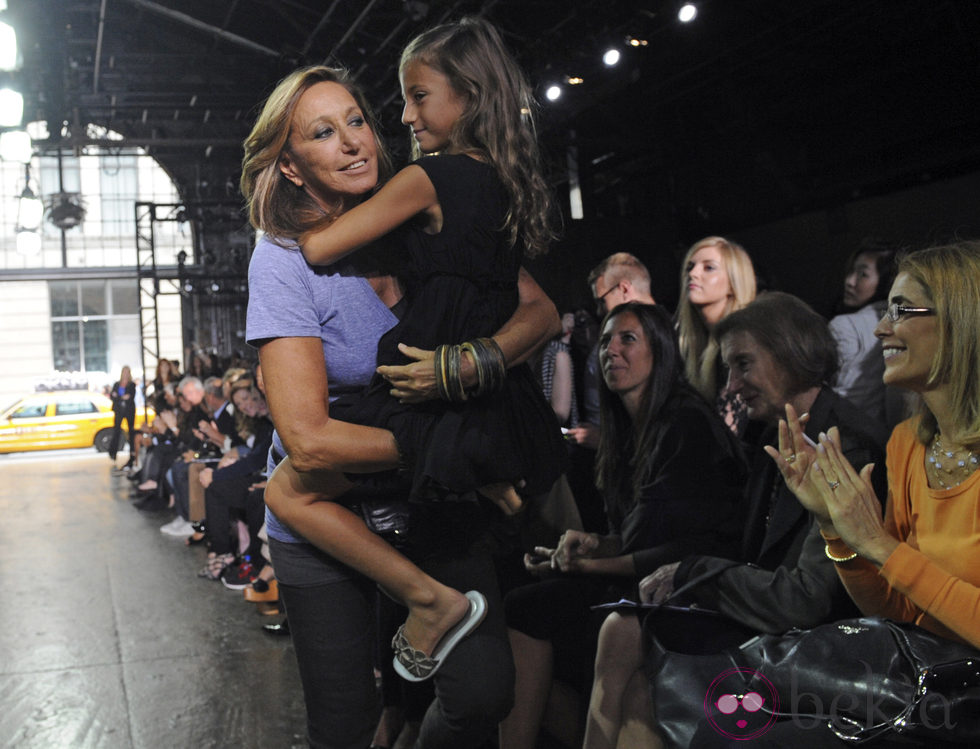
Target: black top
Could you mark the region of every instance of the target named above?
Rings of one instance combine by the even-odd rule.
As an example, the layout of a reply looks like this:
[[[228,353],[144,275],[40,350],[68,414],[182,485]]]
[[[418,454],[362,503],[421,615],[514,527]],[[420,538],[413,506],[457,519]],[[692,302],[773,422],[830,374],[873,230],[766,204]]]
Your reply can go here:
[[[134,382],[130,381],[127,385],[123,386],[119,380],[113,384],[110,394],[112,402],[112,410],[117,413],[127,417],[135,417],[135,404],[136,386]]]
[[[409,361],[396,349],[399,342],[432,351],[438,344],[455,344],[494,333],[513,314],[518,302],[517,278],[523,255],[522,247],[512,247],[502,229],[509,202],[495,171],[489,165],[464,155],[427,156],[417,161],[434,184],[443,215],[443,229],[437,234],[426,233],[419,222],[402,227],[395,243],[408,248],[407,295],[408,307],[402,320],[379,341],[378,364],[403,364]],[[440,401],[417,405],[403,405],[389,395],[389,385],[377,375],[361,396],[344,396],[331,404],[331,415],[341,420],[386,428],[393,432],[412,477],[412,499],[419,501],[444,498],[447,493],[464,493],[495,481],[527,482],[522,491],[528,495],[547,493],[560,473],[566,451],[557,420],[528,367],[523,365],[510,369],[501,391],[460,405]]]

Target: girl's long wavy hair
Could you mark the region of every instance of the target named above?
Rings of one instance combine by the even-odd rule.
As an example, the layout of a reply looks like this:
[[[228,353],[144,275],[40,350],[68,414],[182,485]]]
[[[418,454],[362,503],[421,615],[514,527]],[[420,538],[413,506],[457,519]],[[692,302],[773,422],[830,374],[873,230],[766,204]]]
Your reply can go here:
[[[555,237],[552,196],[544,177],[534,122],[535,103],[524,75],[493,25],[483,19],[464,18],[458,22],[440,25],[415,37],[403,51],[399,65],[400,73],[411,62],[423,63],[446,76],[454,92],[465,101],[464,110],[451,131],[449,151],[474,154],[486,160],[498,173],[509,199],[509,209],[503,229],[508,232],[512,245],[522,240],[530,257],[546,252]],[[415,157],[421,156],[417,142],[412,142]]]
[[[955,434],[943,435],[948,439],[974,450],[980,449],[980,321],[980,241],[963,242],[916,251],[901,258],[898,264],[898,273],[905,272],[922,286],[936,312],[939,342],[929,375],[929,383],[933,385],[944,384],[950,388],[950,402]],[[922,444],[929,444],[938,430],[938,423],[923,401],[919,403],[917,435]]]
[[[321,81],[339,83],[351,94],[362,113],[376,142],[380,185],[391,175],[391,160],[378,134],[374,117],[361,91],[350,80],[347,70],[317,65],[296,70],[279,82],[264,104],[251,132],[245,141],[240,188],[246,200],[250,224],[278,241],[294,239],[335,219],[343,206],[338,198],[335,211],[327,212],[302,188],[289,181],[280,170],[280,158],[287,147],[293,116],[300,97],[310,88]]]
[[[746,306],[756,297],[756,282],[754,270],[749,254],[739,245],[719,236],[710,236],[698,241],[688,250],[681,265],[680,296],[677,313],[679,343],[688,380],[703,397],[713,404],[717,396],[718,386],[716,374],[719,351],[717,340],[706,324],[699,310],[690,302],[687,284],[687,267],[694,254],[701,249],[713,246],[718,248],[732,290],[723,317]]]
[[[693,392],[687,382],[672,319],[662,306],[628,302],[616,307],[607,314],[599,330],[604,330],[609,321],[620,315],[630,313],[636,316],[651,351],[653,364],[641,401],[636,424],[630,417],[620,397],[612,392],[601,377],[599,387],[600,435],[595,464],[596,484],[604,498],[611,517],[623,517],[630,508],[644,485],[649,481],[653,463],[657,457],[657,443],[666,425],[661,418],[661,412],[669,400],[685,390]]]

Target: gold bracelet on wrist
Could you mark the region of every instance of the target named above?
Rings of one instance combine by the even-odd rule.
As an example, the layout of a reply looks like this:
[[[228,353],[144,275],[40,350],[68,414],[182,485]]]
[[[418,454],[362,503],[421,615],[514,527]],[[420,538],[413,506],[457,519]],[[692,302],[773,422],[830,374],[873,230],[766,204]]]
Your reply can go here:
[[[853,552],[849,555],[845,557],[837,557],[832,554],[828,544],[825,544],[825,553],[826,557],[836,564],[843,563],[853,560],[859,556],[857,552]]]

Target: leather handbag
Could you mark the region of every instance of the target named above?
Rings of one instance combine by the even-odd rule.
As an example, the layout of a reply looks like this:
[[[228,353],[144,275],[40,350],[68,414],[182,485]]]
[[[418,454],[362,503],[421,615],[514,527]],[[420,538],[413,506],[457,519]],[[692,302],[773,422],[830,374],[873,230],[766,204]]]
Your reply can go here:
[[[877,738],[903,736],[924,747],[942,742],[980,744],[980,651],[968,645],[947,640],[911,624],[876,618],[857,618],[777,635],[761,635],[735,647],[711,655],[691,655],[667,651],[646,626],[651,649],[646,666],[652,689],[655,718],[669,746],[687,748],[762,737],[777,721],[792,720],[801,729],[820,729],[853,744],[873,743]]]
[[[407,549],[409,544],[409,530],[411,518],[411,512],[410,503],[406,500],[390,499],[365,499],[360,502],[361,513],[365,523],[370,530],[396,548],[403,551]]]

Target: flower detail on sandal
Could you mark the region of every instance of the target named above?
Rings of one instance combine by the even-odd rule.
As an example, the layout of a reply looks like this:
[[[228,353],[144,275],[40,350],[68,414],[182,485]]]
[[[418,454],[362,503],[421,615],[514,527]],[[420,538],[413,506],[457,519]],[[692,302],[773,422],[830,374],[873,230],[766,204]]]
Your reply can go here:
[[[412,647],[408,642],[404,634],[404,625],[399,627],[392,641],[392,646],[395,652],[393,664],[395,671],[404,679],[414,682],[427,680],[435,674],[459,642],[469,635],[479,626],[486,614],[487,602],[483,594],[477,591],[468,591],[465,595],[470,603],[467,613],[443,635],[430,656]]]

